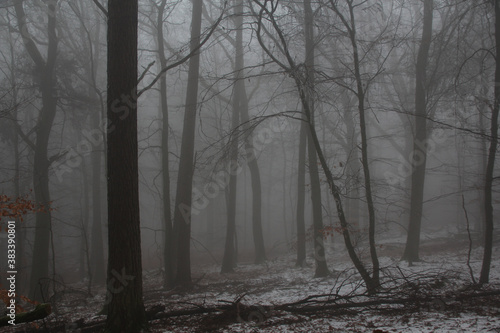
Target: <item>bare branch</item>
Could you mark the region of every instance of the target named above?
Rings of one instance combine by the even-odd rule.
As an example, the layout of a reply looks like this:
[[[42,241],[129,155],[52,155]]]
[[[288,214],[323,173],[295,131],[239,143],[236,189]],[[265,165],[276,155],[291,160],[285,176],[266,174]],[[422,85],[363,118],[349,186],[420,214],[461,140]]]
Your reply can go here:
[[[200,42],[198,46],[189,52],[186,56],[170,65],[162,69],[152,81],[152,82],[143,88],[138,92],[137,97],[140,97],[143,93],[152,88],[161,77],[164,74],[169,70],[173,68],[177,67],[184,63],[197,53],[206,43],[210,38],[215,31],[222,20],[224,16],[225,11],[227,4],[227,0],[224,3],[223,9],[220,15],[215,23],[213,24],[205,38]]]
[[[107,11],[102,4],[100,4],[98,0],[92,0],[97,7],[103,12],[106,17],[108,17],[108,13]]]

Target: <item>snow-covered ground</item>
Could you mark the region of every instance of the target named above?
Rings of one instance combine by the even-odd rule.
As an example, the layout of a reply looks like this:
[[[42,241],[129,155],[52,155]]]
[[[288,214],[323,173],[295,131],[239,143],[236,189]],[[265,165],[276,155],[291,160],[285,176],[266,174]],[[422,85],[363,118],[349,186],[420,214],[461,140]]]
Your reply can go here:
[[[382,299],[366,295],[361,280],[341,246],[329,247],[326,255],[331,274],[325,278],[314,278],[314,258],[307,258],[311,267],[295,268],[294,253],[283,254],[268,260],[266,264],[240,263],[234,273],[221,275],[219,265],[201,262],[195,264],[193,274],[195,285],[191,290],[175,290],[166,292],[161,289],[161,271],[144,272],[144,296],[146,308],[161,305],[165,306],[164,312],[183,309],[210,308],[227,305],[241,297],[241,313],[231,313],[227,311],[187,316],[177,316],[150,321],[152,332],[381,332],[500,332],[500,295],[459,299],[470,285],[471,279],[466,263],[469,244],[434,240],[424,242],[422,246],[422,261],[409,266],[406,262],[398,261],[403,245],[399,242],[381,242],[379,249],[383,283],[386,291],[383,297],[394,298],[407,296],[397,292],[406,292],[411,284],[420,283],[415,288],[415,295],[435,297],[431,302],[396,304],[384,304],[371,306],[342,308],[305,313],[281,310],[283,305],[310,298],[310,305],[332,304],[332,300],[339,299],[337,303],[342,304]],[[57,304],[56,311],[46,319],[48,327],[57,327],[71,331],[80,331],[73,323],[77,321],[87,324],[104,320],[105,316],[95,315],[104,300],[104,292],[95,291],[96,297],[67,296]],[[500,290],[500,247],[494,247],[490,284],[484,288],[489,291]],[[470,264],[477,280],[481,268],[482,248],[476,248],[472,251]],[[18,332],[33,328],[33,323],[16,326]],[[351,299],[339,300],[344,295],[351,295]],[[406,289],[399,289],[398,285],[407,283]],[[43,321],[38,321],[39,327],[43,327]]]

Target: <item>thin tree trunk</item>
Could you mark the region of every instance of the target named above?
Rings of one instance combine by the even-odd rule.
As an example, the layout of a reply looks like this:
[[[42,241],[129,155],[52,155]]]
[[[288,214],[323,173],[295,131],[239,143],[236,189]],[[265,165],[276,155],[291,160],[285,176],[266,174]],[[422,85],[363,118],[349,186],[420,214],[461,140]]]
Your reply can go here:
[[[104,250],[102,229],[101,198],[101,177],[102,171],[101,164],[103,146],[100,141],[98,145],[94,145],[94,149],[91,155],[92,171],[92,228],[91,232],[92,236],[91,251],[91,257],[90,261],[92,265],[92,273],[91,271],[93,285],[103,285],[106,280],[106,267],[104,257]],[[100,113],[96,111],[92,115],[92,128],[99,128],[100,120]]]
[[[315,146],[310,138],[308,141],[308,149],[309,171],[311,186],[311,196],[313,212],[314,246],[314,254],[316,265],[315,277],[323,277],[329,274],[326,262],[323,234],[323,220],[322,211],[321,188]],[[314,68],[315,64],[314,55],[314,41],[313,18],[313,13],[310,0],[304,0],[305,22],[305,28],[306,73],[307,79],[306,88],[310,114],[309,120],[314,127],[314,100],[313,96],[314,90]]]
[[[500,33],[500,0],[495,0],[495,32],[496,64],[495,73],[494,102],[492,112],[490,134],[491,138],[486,168],[485,181],[485,200],[484,204],[485,208],[484,250],[483,259],[479,283],[484,284],[489,282],[489,276],[491,263],[493,240],[494,219],[493,212],[493,207],[492,190],[496,152],[498,143],[498,118],[500,106]]]
[[[372,279],[375,284],[379,284],[379,263],[375,243],[375,226],[376,222],[371,180],[369,163],[368,142],[365,111],[365,90],[361,74],[359,54],[356,36],[356,29],[353,3],[349,3],[350,26],[343,16],[341,17],[345,26],[348,30],[353,52],[354,73],[356,81],[357,89],[358,109],[360,120],[361,148],[361,160],[364,177],[365,192],[369,221],[368,227],[369,229],[368,233],[370,252],[373,268],[373,272]]]
[[[255,263],[258,264],[262,263],[266,260],[266,256],[262,226],[262,193],[260,172],[257,159],[253,145],[253,136],[248,126],[249,118],[249,111],[248,98],[242,72],[244,67],[243,32],[243,0],[240,0],[235,8],[235,12],[236,38],[235,71],[240,74],[239,80],[235,84],[235,90],[238,89],[239,105],[241,120],[244,125],[243,130],[245,133],[245,152],[247,163],[250,173],[252,189],[252,230],[255,253]]]
[[[255,252],[255,263],[258,264],[262,263],[267,260],[264,240],[262,222],[262,190],[260,172],[257,159],[254,149],[252,136],[250,132],[246,139],[245,148],[248,161],[248,166],[250,173],[252,188],[252,230]],[[241,111],[242,122],[248,122],[249,120],[247,95],[244,89],[243,91],[243,103]]]
[[[81,194],[83,197],[83,207],[81,207],[81,235],[80,239],[79,260],[79,271],[80,279],[84,280],[87,276],[90,281],[90,286],[92,280],[91,271],[87,270],[90,266],[88,262],[87,262],[89,258],[88,251],[89,253],[88,235],[90,203],[89,196],[90,192],[88,182],[89,184],[89,179],[87,168],[85,161],[82,156],[81,173],[82,171],[82,182],[79,187],[82,188]]]
[[[426,125],[427,121],[426,76],[427,66],[432,35],[433,5],[433,0],[424,0],[424,7],[423,28],[421,42],[417,58],[416,73],[415,100],[415,133],[413,147],[412,162],[410,213],[410,218],[406,245],[403,258],[410,262],[419,261],[419,250],[423,204],[424,187],[425,179],[427,151],[426,152],[427,130]]]
[[[331,193],[334,198],[336,205],[338,217],[340,222],[345,243],[347,249],[351,260],[363,279],[369,293],[375,292],[379,285],[374,283],[370,275],[357,255],[351,239],[343,207],[339,188],[336,186],[335,179],[329,167],[320,145],[315,127],[311,119],[311,111],[306,91],[308,86],[308,82],[304,80],[301,74],[301,68],[296,65],[286,43],[282,33],[272,13],[264,6],[260,6],[260,10],[257,19],[258,26],[256,33],[259,44],[267,54],[271,56],[276,63],[290,74],[294,80],[303,109],[304,116],[310,132],[310,137],[312,141],[327,181]],[[272,23],[282,42],[282,46],[287,60],[288,66],[276,59],[263,41],[261,37],[263,13],[268,14],[268,18]]]
[[[164,288],[169,288],[173,286],[174,282],[174,261],[172,247],[172,224],[170,196],[170,183],[169,160],[169,123],[167,97],[167,90],[166,73],[160,79],[160,106],[162,123],[161,128],[161,149],[162,171],[163,218],[164,228],[164,268],[165,270],[163,284]],[[157,44],[159,56],[160,69],[167,67],[165,52],[163,22],[167,0],[162,0],[158,10],[157,23]]]
[[[479,142],[480,160],[478,174],[478,181],[482,186],[478,186],[478,195],[480,218],[476,220],[474,228],[479,234],[483,234],[484,230],[484,224],[486,219],[485,210],[485,192],[483,184],[485,184],[486,169],[488,156],[488,151],[486,135],[486,128],[485,119],[487,107],[486,103],[483,102],[479,108],[479,129],[482,134]],[[481,92],[481,97],[485,99],[488,94],[488,90],[487,85],[490,83],[486,80],[483,66],[482,64],[481,74],[483,85]],[[482,245],[484,245],[484,237],[478,242]]]
[[[297,245],[297,255],[296,266],[301,267],[306,267],[306,239],[305,216],[305,164],[308,126],[304,115],[300,125],[299,143],[298,162],[297,196],[296,219]]]
[[[177,285],[186,285],[191,284],[190,246],[191,234],[191,215],[192,193],[192,183],[194,168],[194,149],[199,76],[200,53],[198,51],[190,58],[189,63],[188,78],[185,107],[183,130],[176,195],[176,201],[174,211],[174,222],[173,229],[175,240],[173,246],[175,246],[174,254],[177,262],[174,283]],[[200,43],[201,23],[203,0],[193,1],[190,49],[192,52],[197,49]]]
[[[360,205],[359,176],[358,172],[360,168],[359,163],[359,158],[357,136],[354,123],[350,111],[350,102],[342,104],[345,109],[344,116],[346,127],[346,133],[347,137],[345,150],[347,158],[346,165],[346,175],[349,182],[349,186],[347,190],[347,202],[346,217],[354,232],[359,234],[361,226],[359,210],[361,209]]]
[[[17,1],[14,5],[19,28],[22,33],[23,42],[28,53],[35,64],[39,77],[37,78],[42,97],[42,107],[37,121],[35,151],[33,173],[33,181],[36,204],[42,205],[47,209],[36,213],[35,239],[33,248],[32,269],[30,280],[30,298],[37,301],[45,301],[48,297],[48,289],[49,285],[48,274],[49,248],[51,229],[51,213],[48,208],[50,204],[49,173],[48,145],[53,122],[56,114],[57,98],[55,90],[55,63],[57,55],[56,12],[55,0],[47,2],[48,32],[47,59],[43,59],[41,54],[29,33],[26,21],[26,17],[23,6],[24,1]]]
[[[243,86],[244,82],[242,78],[242,73],[244,62],[242,39],[242,28],[243,23],[242,10],[242,4],[240,0],[234,7],[235,15],[234,19],[236,32],[235,47],[235,73],[232,103],[232,115],[231,128],[233,132],[231,141],[229,142],[230,146],[229,158],[230,170],[236,170],[238,158],[239,131],[238,127],[240,123],[239,118],[243,102]],[[233,271],[235,261],[236,227],[236,220],[237,172],[230,172],[228,191],[227,210],[227,222],[225,248],[222,264],[221,273],[227,273]]]
[[[12,116],[13,128],[17,127],[18,117],[18,91],[15,74],[15,61],[16,61],[13,42],[10,38],[9,43],[9,49],[11,58],[10,69],[10,78],[12,90],[12,101],[13,107]],[[21,194],[20,173],[20,161],[21,157],[19,147],[19,135],[17,131],[13,129],[12,134],[12,142],[14,153],[14,177],[13,181],[14,189],[14,197],[19,198]],[[15,218],[16,226],[16,238],[18,245],[17,267],[24,268],[27,262],[25,254],[26,234],[25,229],[23,228],[19,218]],[[16,278],[18,291],[17,295],[24,295],[30,291],[25,289],[28,284],[27,280],[28,276],[24,269],[19,270]]]
[[[106,330],[110,332],[138,332],[144,327],[146,320],[143,299],[141,244],[139,202],[138,159],[137,120],[137,88],[138,74],[137,67],[138,13],[138,0],[108,0],[108,31],[107,35],[108,47],[107,63],[108,67],[107,113],[108,119],[107,144],[108,224],[108,240],[109,248],[107,278],[107,309]]]
[[[287,157],[285,145],[285,141],[283,136],[283,132],[281,132],[281,140],[283,156],[283,167],[282,190],[282,198],[283,202],[282,209],[282,216],[284,229],[283,229],[285,241],[286,248],[288,249],[290,243],[288,234],[287,207],[286,203],[287,195],[286,186],[288,178],[291,177],[287,173]]]

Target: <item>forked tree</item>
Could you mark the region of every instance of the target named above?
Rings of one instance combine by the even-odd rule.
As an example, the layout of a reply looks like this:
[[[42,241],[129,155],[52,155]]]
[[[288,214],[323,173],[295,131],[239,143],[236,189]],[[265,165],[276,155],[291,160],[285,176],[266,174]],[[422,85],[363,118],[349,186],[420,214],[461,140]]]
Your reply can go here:
[[[26,50],[35,66],[35,80],[41,93],[42,105],[35,128],[36,140],[33,144],[26,135],[22,135],[28,145],[34,149],[33,179],[35,199],[37,203],[46,206],[50,205],[49,172],[50,165],[53,160],[48,155],[49,139],[57,108],[56,79],[56,63],[58,39],[56,25],[56,0],[47,1],[46,6],[48,40],[45,48],[48,55],[44,58],[28,27],[28,20],[24,8],[24,0],[18,0],[14,5],[19,30]],[[35,238],[33,247],[32,268],[30,280],[30,298],[37,301],[43,301],[48,298],[49,288],[49,273],[48,269],[49,259],[49,249],[51,230],[51,211],[36,212]]]

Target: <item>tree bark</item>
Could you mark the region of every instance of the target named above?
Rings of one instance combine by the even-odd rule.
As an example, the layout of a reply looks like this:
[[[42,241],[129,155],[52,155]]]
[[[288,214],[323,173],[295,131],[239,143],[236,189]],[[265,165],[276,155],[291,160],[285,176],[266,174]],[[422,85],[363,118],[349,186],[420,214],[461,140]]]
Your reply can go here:
[[[411,161],[412,165],[411,185],[410,218],[406,246],[402,258],[410,262],[419,261],[419,247],[420,239],[424,189],[426,167],[427,123],[426,73],[432,34],[433,6],[433,0],[424,0],[424,7],[423,28],[421,42],[417,58],[416,73],[415,100],[415,133],[413,145],[413,152]]]
[[[174,211],[174,236],[176,239],[174,243],[177,266],[174,281],[175,285],[186,285],[191,284],[190,248],[191,232],[191,225],[192,183],[194,168],[194,148],[198,92],[199,74],[200,52],[196,51],[189,61],[188,80],[186,96],[183,130],[176,195],[176,201]],[[190,48],[193,53],[200,45],[201,23],[203,0],[193,1]]]
[[[485,212],[484,247],[483,259],[479,283],[484,284],[489,282],[489,277],[491,262],[493,242],[493,232],[494,226],[493,205],[492,192],[496,152],[498,144],[498,118],[500,106],[500,18],[500,0],[495,0],[494,6],[495,14],[495,41],[496,59],[495,74],[494,97],[494,102],[492,110],[490,133],[491,139],[488,154],[485,176],[484,202]]]
[[[137,75],[138,0],[108,0],[108,54],[107,58],[108,70],[107,113],[108,118],[107,141],[108,227],[108,239],[109,249],[107,279],[107,309],[106,330],[110,332],[138,332],[144,327],[146,320],[143,301],[141,243],[140,228],[138,174],[137,109]]]

